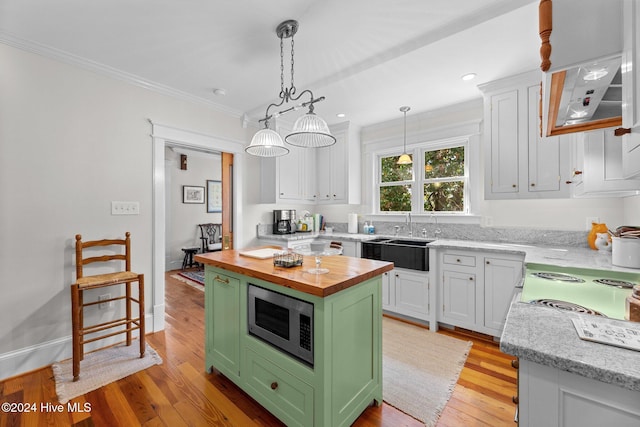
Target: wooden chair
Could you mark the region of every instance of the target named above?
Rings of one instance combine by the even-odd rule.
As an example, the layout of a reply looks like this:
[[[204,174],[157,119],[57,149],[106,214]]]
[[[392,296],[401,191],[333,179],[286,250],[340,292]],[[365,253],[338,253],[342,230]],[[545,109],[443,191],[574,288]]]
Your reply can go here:
[[[202,249],[202,253],[218,251],[222,250],[222,224],[207,223],[205,224],[199,224],[201,235]]]
[[[80,362],[84,357],[84,345],[99,340],[120,334],[126,334],[126,346],[132,345],[132,331],[139,330],[140,352],[140,358],[144,357],[145,350],[144,293],[144,275],[131,272],[131,262],[130,233],[126,231],[125,240],[110,239],[83,242],[80,234],[76,235],[76,282],[71,285],[72,319],[73,373],[73,380],[77,382],[80,372]],[[126,300],[125,317],[91,326],[84,326],[84,308],[121,299]],[[125,295],[103,300],[85,303],[83,299],[83,291],[88,290],[125,284]],[[124,261],[125,267],[124,271],[85,276],[83,269],[87,264],[99,262],[112,262],[115,261]],[[97,248],[116,252],[104,255],[87,256],[82,252],[86,248]],[[134,281],[138,283],[138,299],[133,298],[131,294],[131,285]],[[138,304],[138,317],[132,318],[131,301]],[[107,333],[111,328],[118,328],[119,330]],[[105,332],[104,334],[96,336],[99,332]]]

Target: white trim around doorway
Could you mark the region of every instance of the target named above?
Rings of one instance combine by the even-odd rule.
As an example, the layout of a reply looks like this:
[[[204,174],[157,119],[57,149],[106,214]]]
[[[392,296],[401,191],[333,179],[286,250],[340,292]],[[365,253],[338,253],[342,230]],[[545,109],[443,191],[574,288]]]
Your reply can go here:
[[[165,258],[164,254],[166,242],[165,235],[166,212],[165,207],[165,146],[177,146],[190,149],[215,153],[225,152],[234,154],[233,183],[233,224],[239,224],[242,216],[242,204],[238,202],[242,197],[242,180],[243,160],[244,146],[243,142],[203,134],[156,123],[149,119],[152,126],[153,190],[152,237],[152,295],[153,317],[153,332],[164,330],[165,296]],[[235,226],[234,231],[234,241],[242,241],[242,228]]]

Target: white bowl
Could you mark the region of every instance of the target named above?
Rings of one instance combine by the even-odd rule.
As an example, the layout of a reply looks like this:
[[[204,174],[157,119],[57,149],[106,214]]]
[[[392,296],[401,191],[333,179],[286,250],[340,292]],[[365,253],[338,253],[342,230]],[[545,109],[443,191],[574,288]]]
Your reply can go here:
[[[612,264],[618,266],[633,268],[640,268],[640,239],[612,237]]]

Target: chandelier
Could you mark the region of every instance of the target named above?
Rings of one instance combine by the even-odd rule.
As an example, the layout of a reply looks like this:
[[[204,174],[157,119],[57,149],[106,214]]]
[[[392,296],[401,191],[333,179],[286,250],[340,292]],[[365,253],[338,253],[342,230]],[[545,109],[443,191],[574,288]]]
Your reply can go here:
[[[404,113],[404,130],[403,149],[403,153],[397,161],[397,164],[400,165],[412,164],[412,159],[410,155],[406,151],[406,114],[411,108],[407,106],[402,106],[399,110]]]
[[[325,99],[324,97],[315,98],[310,90],[305,90],[296,95],[297,90],[294,84],[294,36],[298,29],[298,22],[294,20],[287,20],[278,25],[276,33],[280,41],[280,54],[281,84],[278,103],[272,103],[267,107],[264,118],[258,121],[264,123],[264,129],[259,130],[253,137],[251,143],[245,150],[249,154],[264,157],[273,157],[287,154],[289,150],[278,133],[269,128],[269,120],[291,111],[309,107],[308,112],[296,120],[292,132],[285,137],[285,141],[291,145],[306,148],[315,148],[333,145],[336,141],[335,137],[331,135],[327,123],[314,113],[314,104]],[[284,62],[283,43],[285,38],[291,38],[291,79],[290,86],[285,89],[284,80]],[[269,109],[280,107],[287,103],[298,101],[304,95],[309,95],[309,100],[271,114]]]

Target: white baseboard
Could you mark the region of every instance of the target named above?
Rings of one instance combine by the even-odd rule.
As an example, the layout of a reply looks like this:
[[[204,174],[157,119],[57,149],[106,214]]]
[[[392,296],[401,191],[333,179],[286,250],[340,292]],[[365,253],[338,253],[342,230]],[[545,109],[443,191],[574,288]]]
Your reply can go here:
[[[51,365],[56,362],[71,358],[72,356],[72,336],[68,336],[56,339],[2,354],[0,354],[0,381],[15,376]],[[85,351],[89,351],[103,346],[115,344],[122,341],[122,335],[118,335],[85,345]],[[154,319],[152,314],[146,314],[145,319],[146,333],[154,332],[156,328],[150,328],[150,326],[155,325]],[[136,331],[133,332],[134,337],[137,337]]]

